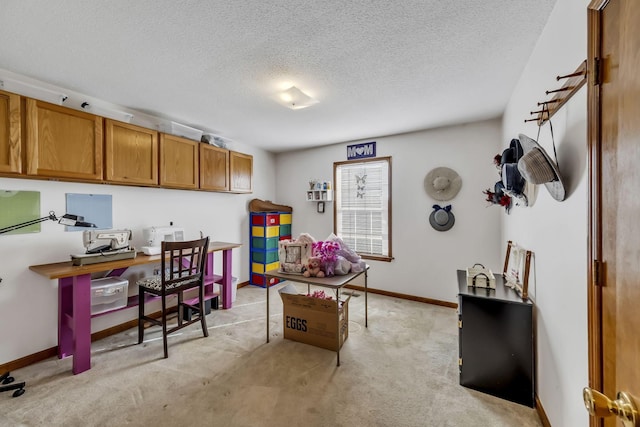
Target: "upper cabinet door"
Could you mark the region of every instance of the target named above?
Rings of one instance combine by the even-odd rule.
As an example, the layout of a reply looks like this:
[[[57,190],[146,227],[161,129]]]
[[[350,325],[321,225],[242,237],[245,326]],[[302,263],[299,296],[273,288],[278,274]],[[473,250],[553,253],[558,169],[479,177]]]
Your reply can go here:
[[[205,190],[220,191],[229,191],[229,150],[211,145],[207,144],[200,144],[200,188]]]
[[[158,185],[158,133],[153,130],[105,118],[105,177],[106,181],[140,185]]]
[[[191,189],[197,189],[199,181],[199,142],[167,134],[160,133],[160,185],[164,187]]]
[[[7,173],[22,173],[22,150],[21,127],[21,109],[20,96],[9,92],[0,91],[0,172]]]
[[[42,176],[78,179],[88,181],[102,180],[103,138],[103,121],[102,117],[28,98],[25,105],[27,111],[26,124],[27,174]]]
[[[236,152],[230,150],[230,191],[237,193],[252,193],[252,164],[253,156]]]

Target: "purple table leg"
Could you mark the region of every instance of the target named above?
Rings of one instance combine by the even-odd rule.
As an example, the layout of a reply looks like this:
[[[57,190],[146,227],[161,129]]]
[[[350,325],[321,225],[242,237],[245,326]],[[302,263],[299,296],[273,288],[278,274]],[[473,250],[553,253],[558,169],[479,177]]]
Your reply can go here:
[[[90,354],[91,350],[91,278],[90,274],[59,279],[58,345],[58,357],[62,358],[74,355],[72,373],[78,374],[91,368]]]
[[[209,292],[213,292],[215,287],[214,266],[214,253],[209,251],[205,265],[205,277],[210,278],[211,282],[210,284],[205,285],[205,295]]]
[[[222,290],[222,298],[223,306],[226,310],[232,307],[232,288],[231,290],[232,282],[232,249],[228,249],[223,251],[223,257]]]
[[[91,278],[90,274],[86,274],[73,277],[73,327],[74,335],[73,339],[74,343],[73,373],[76,374],[83,372],[91,368]]]
[[[58,307],[58,357],[61,359],[73,354],[73,331],[71,323],[73,303],[72,293],[73,287],[73,281],[71,277],[67,277],[65,278],[60,278],[58,282],[59,290],[58,294],[59,298]]]

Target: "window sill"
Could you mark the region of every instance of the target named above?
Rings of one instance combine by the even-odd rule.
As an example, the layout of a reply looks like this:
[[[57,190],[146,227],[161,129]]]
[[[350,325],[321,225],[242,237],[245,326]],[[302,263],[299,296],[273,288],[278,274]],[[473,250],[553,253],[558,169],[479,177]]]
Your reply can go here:
[[[360,255],[362,259],[372,260],[386,262],[390,262],[394,259],[392,258],[394,257],[388,256],[370,255],[364,254],[358,254]]]

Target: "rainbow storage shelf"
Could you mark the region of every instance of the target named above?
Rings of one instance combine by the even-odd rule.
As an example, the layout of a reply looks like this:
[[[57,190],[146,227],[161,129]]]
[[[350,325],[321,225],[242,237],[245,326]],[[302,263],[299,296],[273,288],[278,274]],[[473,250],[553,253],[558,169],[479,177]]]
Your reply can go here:
[[[260,286],[261,287],[272,286],[280,282],[280,279],[272,278],[267,281],[266,273],[271,270],[277,270],[279,267],[278,244],[279,240],[287,240],[291,239],[292,228],[292,214],[288,212],[252,212],[250,215],[250,259],[249,263],[250,275],[250,285]]]

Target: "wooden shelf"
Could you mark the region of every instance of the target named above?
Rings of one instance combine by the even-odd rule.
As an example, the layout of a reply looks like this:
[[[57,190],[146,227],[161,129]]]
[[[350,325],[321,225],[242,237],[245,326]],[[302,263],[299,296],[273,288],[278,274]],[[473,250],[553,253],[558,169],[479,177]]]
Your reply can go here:
[[[317,202],[322,201],[329,202],[333,200],[333,191],[324,189],[322,190],[307,190],[306,195],[306,200],[308,201]]]

